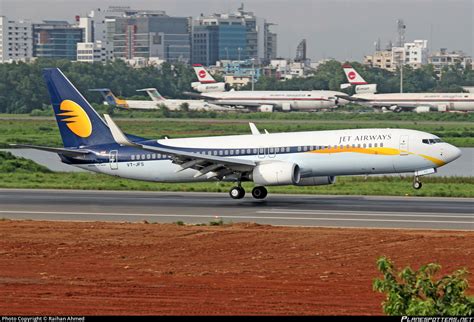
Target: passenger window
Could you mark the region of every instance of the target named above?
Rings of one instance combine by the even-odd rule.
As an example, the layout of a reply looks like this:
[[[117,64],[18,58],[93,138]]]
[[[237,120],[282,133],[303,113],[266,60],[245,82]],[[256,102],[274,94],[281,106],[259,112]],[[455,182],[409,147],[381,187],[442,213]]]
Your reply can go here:
[[[131,160],[135,160],[135,155],[131,155]]]
[[[367,147],[365,143],[363,144],[363,148],[366,148]]]
[[[215,150],[213,154],[217,156],[218,152],[216,151]]]
[[[424,139],[423,138],[422,143],[427,144],[429,144],[429,140],[428,139]]]
[[[307,145],[306,147],[305,145],[303,148],[303,151],[307,151],[308,149]]]
[[[372,147],[372,143],[369,143],[368,147],[371,148]]]
[[[383,147],[383,143],[380,143],[380,147]]]
[[[230,155],[234,155],[234,150],[230,150]]]
[[[288,148],[286,150],[288,154],[290,151],[290,147],[286,147]]]
[[[227,151],[226,149],[224,152],[224,155],[228,155],[229,153],[228,149]]]
[[[257,154],[257,149],[253,149],[253,154],[257,155],[255,154]],[[249,148],[248,153],[250,154],[251,153]]]
[[[300,152],[301,152],[301,146],[298,146],[297,151]]]
[[[145,154],[141,155],[141,159],[144,160],[145,160],[145,155],[143,155]]]
[[[152,159],[156,159],[156,154],[154,152],[152,155]]]
[[[269,148],[269,153],[272,154],[274,153],[274,148]]]
[[[377,147],[379,145],[376,143],[374,143],[374,147]]]

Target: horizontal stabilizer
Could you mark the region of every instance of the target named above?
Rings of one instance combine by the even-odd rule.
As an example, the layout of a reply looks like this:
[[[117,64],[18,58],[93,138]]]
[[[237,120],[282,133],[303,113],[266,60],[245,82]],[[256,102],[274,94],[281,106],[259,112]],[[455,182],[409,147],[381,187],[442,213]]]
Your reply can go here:
[[[72,157],[83,156],[87,154],[92,153],[91,151],[82,149],[75,149],[57,148],[40,146],[23,144],[11,144],[9,145],[13,147],[28,148],[35,149],[44,151],[56,153]]]

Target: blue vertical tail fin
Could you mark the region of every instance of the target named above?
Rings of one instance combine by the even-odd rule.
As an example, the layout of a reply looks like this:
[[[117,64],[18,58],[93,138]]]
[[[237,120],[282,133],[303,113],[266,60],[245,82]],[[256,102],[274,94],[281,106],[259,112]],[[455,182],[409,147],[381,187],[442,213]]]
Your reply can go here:
[[[94,145],[108,144],[115,142],[109,128],[106,124],[93,108],[74,86],[58,68],[43,69],[43,76],[46,82],[51,101],[64,146],[67,148],[76,148]]]

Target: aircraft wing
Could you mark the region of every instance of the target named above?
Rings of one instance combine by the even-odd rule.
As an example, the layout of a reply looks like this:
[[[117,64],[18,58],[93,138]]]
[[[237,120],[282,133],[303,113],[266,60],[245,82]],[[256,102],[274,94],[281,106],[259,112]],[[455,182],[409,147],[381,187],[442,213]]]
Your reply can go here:
[[[212,98],[204,96],[199,93],[189,92],[183,92],[183,94],[190,97],[199,99],[212,100]]]
[[[149,151],[170,155],[174,163],[181,165],[181,169],[177,172],[190,168],[201,171],[195,176],[198,177],[212,171],[220,177],[236,172],[240,172],[251,171],[257,164],[253,161],[249,160],[245,160],[229,157],[216,156],[184,151],[170,147],[158,146],[153,146],[130,141],[110,117],[109,115],[105,114],[104,117],[111,131],[115,141],[119,144],[125,146],[129,146]]]
[[[355,97],[347,95],[334,95],[338,98],[353,102],[367,102],[371,101],[369,99],[359,98],[360,97]]]

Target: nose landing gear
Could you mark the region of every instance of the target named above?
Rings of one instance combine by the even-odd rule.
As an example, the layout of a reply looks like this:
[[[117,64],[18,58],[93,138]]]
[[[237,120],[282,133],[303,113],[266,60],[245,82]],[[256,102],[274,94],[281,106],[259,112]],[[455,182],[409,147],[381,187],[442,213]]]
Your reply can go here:
[[[420,177],[416,176],[414,178],[413,185],[412,185],[414,189],[418,190],[422,188],[422,183],[419,178]]]

